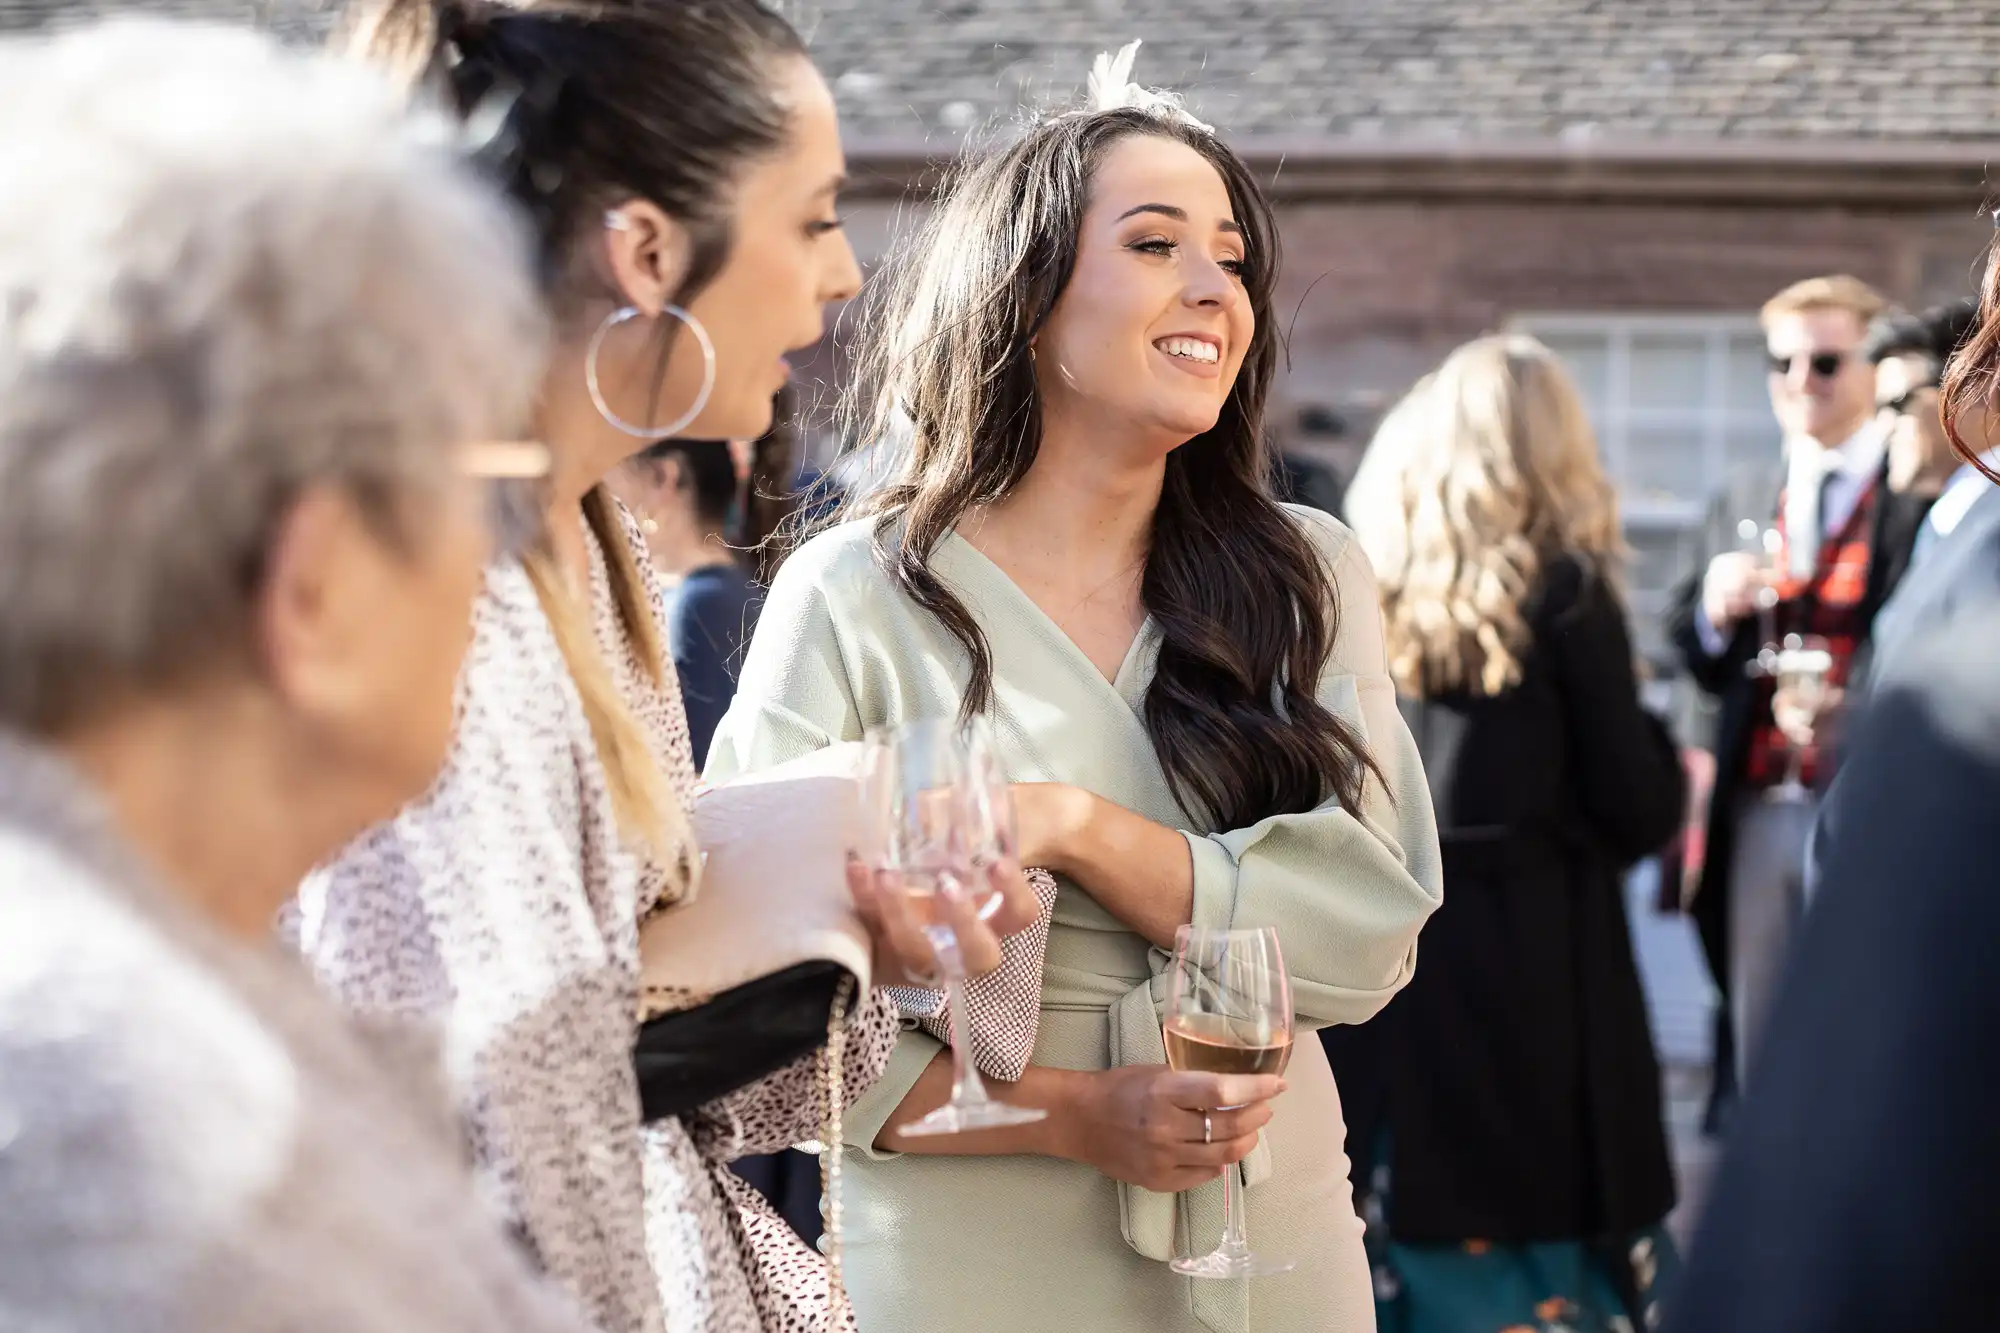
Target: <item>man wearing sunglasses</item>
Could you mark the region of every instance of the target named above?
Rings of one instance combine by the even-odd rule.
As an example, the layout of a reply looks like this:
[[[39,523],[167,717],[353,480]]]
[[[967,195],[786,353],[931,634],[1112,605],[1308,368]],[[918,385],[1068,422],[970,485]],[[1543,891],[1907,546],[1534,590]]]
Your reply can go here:
[[[1718,1083],[1726,1100],[1730,1074],[1740,1077],[1779,975],[1787,942],[1805,899],[1805,852],[1816,799],[1783,799],[1794,748],[1773,717],[1774,682],[1758,666],[1790,634],[1826,639],[1836,661],[1829,678],[1835,698],[1854,654],[1869,636],[1876,612],[1900,576],[1935,487],[1935,465],[1901,467],[1890,477],[1890,445],[1901,412],[1878,411],[1877,369],[1866,346],[1870,325],[1887,304],[1877,292],[1853,277],[1811,278],[1781,291],[1763,309],[1770,398],[1785,439],[1781,463],[1734,477],[1710,513],[1710,562],[1680,588],[1668,627],[1692,678],[1711,700],[1716,774],[1707,821],[1707,846],[1692,909],[1723,1000],[1725,1023],[1718,1023]],[[1802,778],[1816,793],[1831,778],[1834,757],[1826,736],[1797,755]],[[1895,395],[1920,410],[1921,383],[1911,378]]]
[[[1977,303],[1966,299],[1914,314],[1880,318],[1871,329],[1866,351],[1876,365],[1878,414],[1888,434],[1887,481],[1892,490],[1933,499],[1918,525],[1909,561],[1911,577],[1901,581],[1876,616],[1867,647],[1855,663],[1848,703],[1858,703],[1858,692],[1918,622],[1928,622],[1940,597],[1948,596],[1960,577],[1954,569],[1933,568],[1933,551],[1958,527],[1966,523],[1975,504],[1995,489],[1984,473],[1953,450],[1941,413],[1940,386],[1947,362],[1979,326]],[[1962,438],[1977,450],[1988,431],[1982,414],[1964,414],[1958,424]],[[1983,460],[1989,468],[2000,463],[2000,449],[1989,449]],[[2000,517],[1998,512],[1980,520],[1989,524]]]

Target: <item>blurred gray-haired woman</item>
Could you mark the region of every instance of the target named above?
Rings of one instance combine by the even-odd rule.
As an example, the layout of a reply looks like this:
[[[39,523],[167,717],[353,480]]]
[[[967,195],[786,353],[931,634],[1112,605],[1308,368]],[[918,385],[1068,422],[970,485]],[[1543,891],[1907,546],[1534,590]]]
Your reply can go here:
[[[432,1074],[412,1044],[357,1034],[268,938],[271,916],[309,866],[425,789],[445,755],[474,594],[496,538],[496,477],[536,471],[533,447],[499,445],[538,379],[545,337],[523,243],[500,205],[450,165],[445,141],[360,68],[289,52],[245,31],[133,23],[0,48],[0,610],[0,1327],[63,1330],[466,1330],[579,1328],[567,1306],[544,1294],[474,1195]]]

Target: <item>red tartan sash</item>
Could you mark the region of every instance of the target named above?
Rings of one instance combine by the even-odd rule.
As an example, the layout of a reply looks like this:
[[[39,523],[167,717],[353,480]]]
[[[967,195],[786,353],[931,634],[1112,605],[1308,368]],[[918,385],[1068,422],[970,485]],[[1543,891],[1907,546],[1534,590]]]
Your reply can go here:
[[[1784,520],[1785,500],[1780,496],[1776,526],[1780,539],[1776,557],[1779,570],[1787,571],[1778,582],[1779,599],[1772,622],[1780,642],[1788,634],[1825,638],[1833,659],[1828,683],[1844,687],[1855,651],[1867,632],[1865,601],[1872,555],[1871,545],[1879,484],[1872,481],[1839,531],[1821,544],[1813,573],[1802,579],[1791,576]],[[1756,680],[1752,734],[1745,774],[1746,786],[1753,790],[1779,785],[1786,774],[1793,747],[1773,721],[1772,701],[1776,684],[1766,677]],[[1831,777],[1831,756],[1822,757],[1817,741],[1801,755],[1800,779],[1813,788]]]

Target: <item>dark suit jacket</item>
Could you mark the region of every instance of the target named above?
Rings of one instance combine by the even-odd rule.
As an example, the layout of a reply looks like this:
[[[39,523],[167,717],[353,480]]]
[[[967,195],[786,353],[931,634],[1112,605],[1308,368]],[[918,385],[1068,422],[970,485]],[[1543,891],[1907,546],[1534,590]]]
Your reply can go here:
[[[1727,920],[1736,812],[1753,725],[1754,686],[1745,669],[1761,646],[1756,618],[1739,623],[1724,654],[1711,658],[1702,647],[1695,625],[1707,565],[1716,554],[1739,548],[1738,525],[1746,518],[1766,527],[1772,520],[1783,484],[1783,469],[1777,466],[1738,472],[1712,507],[1704,531],[1704,547],[1691,573],[1675,591],[1667,628],[1692,680],[1712,701],[1708,745],[1716,760],[1716,774],[1707,817],[1707,840],[1693,912],[1716,984],[1727,994]],[[1885,462],[1877,483],[1882,488],[1870,540],[1872,556],[1864,602],[1864,620],[1870,622],[1901,580],[1931,500],[1887,491]]]
[[[2000,597],[2000,561],[1994,549],[2000,542],[2000,488],[1984,494],[1966,513],[1949,537],[1941,541],[1898,587],[1877,614],[1866,656],[1859,658],[1850,681],[1847,704],[1850,716],[1857,719],[1866,711],[1875,681],[1894,669],[1899,657],[1915,643],[1951,624],[1961,612]],[[1844,802],[1827,801],[1820,808],[1811,849],[1814,883],[1824,876],[1826,855],[1836,839],[1833,822],[1846,807]]]
[[[1551,565],[1529,617],[1533,637],[1520,684],[1494,698],[1448,696],[1409,707],[1438,807],[1446,883],[1445,904],[1425,927],[1420,964],[1411,983],[1375,1021],[1328,1036],[1350,1125],[1350,1153],[1366,1162],[1383,1127],[1392,1148],[1389,1229],[1400,1240],[1529,1242],[1629,1232],[1658,1222],[1674,1204],[1674,1189],[1659,1111],[1659,1075],[1626,921],[1621,871],[1666,843],[1681,822],[1686,795],[1677,752],[1663,725],[1640,708],[1624,609],[1606,587],[1566,559]]]
[[[1950,623],[1922,629],[1885,662],[1828,803],[1835,813],[1820,886],[1799,937],[1679,1291],[1667,1297],[1668,1330],[1690,1333],[1859,1333],[1992,1326],[1991,1244],[2000,1227],[2000,1133],[1995,1133],[1994,1053],[2000,1050],[2000,970],[1993,961],[2000,925],[1994,833],[2000,826],[2000,546],[2000,527],[1988,527],[1978,547],[1979,574]]]

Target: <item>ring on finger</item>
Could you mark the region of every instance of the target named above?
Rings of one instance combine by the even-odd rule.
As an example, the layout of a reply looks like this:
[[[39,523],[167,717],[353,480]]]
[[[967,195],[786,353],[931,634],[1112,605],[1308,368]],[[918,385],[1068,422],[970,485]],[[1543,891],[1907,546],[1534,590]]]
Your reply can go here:
[[[1213,1141],[1213,1128],[1212,1117],[1210,1113],[1204,1111],[1203,1118],[1203,1145],[1211,1145]]]

